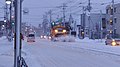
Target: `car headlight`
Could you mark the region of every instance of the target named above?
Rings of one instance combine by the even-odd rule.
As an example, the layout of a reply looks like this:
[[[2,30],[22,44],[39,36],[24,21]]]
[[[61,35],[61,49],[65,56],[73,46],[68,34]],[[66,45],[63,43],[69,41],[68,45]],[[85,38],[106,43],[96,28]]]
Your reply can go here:
[[[55,33],[58,33],[58,30],[55,30]]]
[[[115,46],[116,44],[116,42],[114,41],[112,41],[112,46]]]
[[[43,36],[40,37],[43,38]]]
[[[63,30],[64,34],[66,31],[67,30]]]
[[[51,39],[50,35],[49,38],[50,39]]]
[[[47,38],[45,35],[44,38]]]

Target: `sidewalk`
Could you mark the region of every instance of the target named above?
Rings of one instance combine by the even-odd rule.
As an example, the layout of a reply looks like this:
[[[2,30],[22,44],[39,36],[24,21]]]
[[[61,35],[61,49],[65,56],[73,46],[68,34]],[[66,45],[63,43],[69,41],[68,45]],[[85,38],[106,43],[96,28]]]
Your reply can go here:
[[[5,37],[7,36],[2,36],[4,37],[0,37],[0,67],[13,67],[13,62],[14,58],[13,53],[13,42],[8,42],[7,38]]]

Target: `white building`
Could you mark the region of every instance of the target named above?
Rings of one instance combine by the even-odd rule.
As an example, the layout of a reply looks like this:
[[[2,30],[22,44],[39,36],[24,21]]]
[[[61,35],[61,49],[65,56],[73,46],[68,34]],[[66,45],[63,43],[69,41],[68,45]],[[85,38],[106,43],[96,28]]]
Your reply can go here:
[[[101,31],[103,35],[104,34],[102,37],[104,37],[106,33],[106,27],[104,27],[102,26],[106,26],[106,14],[95,13],[91,13],[93,14],[90,14],[90,18],[89,20],[89,16],[88,16],[85,14],[81,14],[81,27],[84,31],[85,37],[94,38],[100,38],[101,36]]]

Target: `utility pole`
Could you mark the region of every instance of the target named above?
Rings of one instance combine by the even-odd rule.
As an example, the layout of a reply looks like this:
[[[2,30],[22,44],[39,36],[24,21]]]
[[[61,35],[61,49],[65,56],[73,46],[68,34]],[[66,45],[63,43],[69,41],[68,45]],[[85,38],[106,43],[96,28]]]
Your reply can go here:
[[[84,5],[83,8],[83,13],[81,15],[81,24],[80,35],[83,39],[85,35],[86,34],[82,34],[85,32],[86,23],[85,25],[85,18],[86,12],[85,14],[86,9]]]
[[[90,25],[91,27],[90,22],[90,17],[91,5],[90,0],[88,0],[88,7],[87,7],[89,14],[88,18],[89,24],[89,28],[88,26],[89,30],[89,38],[91,38],[91,29]]]
[[[66,18],[65,14],[65,10],[67,6],[66,5],[64,2],[62,8],[63,6],[62,10],[63,8],[63,23],[65,27],[65,19],[66,21],[65,17]]]
[[[10,22],[9,20],[10,24],[10,32],[12,35],[12,22],[11,21],[12,17],[11,19],[12,15],[12,0],[11,0],[10,9],[9,7],[10,15]]]
[[[5,4],[4,13],[5,11],[4,16],[4,23],[6,27],[6,37],[8,33],[7,27],[8,27],[7,23],[8,25],[8,9],[7,4]]]
[[[6,11],[5,9],[6,13],[5,19],[6,21],[6,34],[8,37],[8,32],[9,22],[9,18],[8,20],[9,15],[8,8],[8,4],[6,4],[5,7]]]
[[[100,34],[101,38],[101,43],[102,41],[102,36],[103,32],[102,23],[102,10],[100,10],[100,32],[101,36]]]
[[[50,21],[49,25],[51,28],[52,18],[52,10],[51,10],[48,12],[50,17]]]
[[[50,24],[52,21],[52,10],[50,10]]]
[[[52,19],[52,10],[51,10],[48,12],[50,17],[49,27],[48,31],[49,29],[49,36],[50,34],[50,33],[52,26],[51,27]]]
[[[113,13],[112,18],[113,24],[112,29],[112,33],[113,39],[115,34],[114,32],[115,28],[114,30],[115,26],[114,17],[114,0],[112,0],[112,7]]]
[[[9,18],[10,14],[9,16],[10,12],[10,8],[9,9],[8,6],[10,7],[11,4],[11,0],[7,0],[5,1],[6,5],[6,17],[7,25],[6,23],[7,29],[7,37],[10,33],[11,35],[10,29],[11,25],[10,24],[10,16]],[[11,41],[11,38],[8,38],[9,41]]]
[[[15,23],[16,21],[15,26],[15,37],[14,50],[14,67],[20,67],[21,53],[20,49],[21,51],[21,39],[20,35],[21,31],[21,0],[15,0]]]

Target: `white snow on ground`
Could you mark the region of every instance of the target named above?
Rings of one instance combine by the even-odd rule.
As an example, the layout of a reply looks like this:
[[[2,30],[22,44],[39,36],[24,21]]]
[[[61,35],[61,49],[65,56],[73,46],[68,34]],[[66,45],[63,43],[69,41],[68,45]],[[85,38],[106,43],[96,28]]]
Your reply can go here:
[[[104,40],[105,42],[104,38],[101,42],[100,38],[99,40],[91,40],[87,38],[83,39],[78,39],[76,38],[75,42],[51,42],[50,40],[40,39],[41,38],[36,38],[36,42],[34,43],[28,43],[27,44],[26,39],[23,42],[22,56],[26,59],[25,60],[29,67],[120,67],[120,56],[112,55],[110,54],[112,53],[120,55],[120,46],[113,46],[105,45]],[[5,37],[1,37],[3,38],[0,38],[0,67],[13,67],[13,42],[8,42],[6,38]],[[106,51],[108,54],[105,53]],[[104,53],[102,53],[103,51]]]
[[[25,58],[29,66],[30,65],[32,67],[62,67],[119,67],[120,65],[120,59],[119,59],[120,57],[115,55],[114,57],[114,55],[98,52],[95,51],[99,51],[106,52],[108,49],[108,52],[114,51],[111,53],[117,53],[117,52],[119,53],[120,52],[116,50],[120,50],[120,47],[118,46],[113,47],[111,46],[105,45],[104,42],[106,40],[102,40],[102,43],[101,40],[91,40],[87,38],[83,39],[84,40],[76,39],[76,42],[52,42],[48,40],[44,40],[44,39],[42,40],[38,38],[37,39],[35,43],[29,43],[23,42],[27,45],[24,45],[24,52],[27,52],[27,54]]]
[[[77,43],[76,41],[77,44],[73,47],[79,47],[83,48],[88,49],[99,51],[111,53],[118,54],[120,55],[120,46],[115,46],[105,45],[105,39],[100,40],[102,39],[91,40],[87,38],[86,38],[82,40],[78,39],[76,39]],[[73,46],[72,44],[71,46]],[[78,44],[79,43],[81,44]]]
[[[13,67],[13,42],[8,42],[5,36],[3,37],[1,37],[0,40],[0,67]]]
[[[71,36],[60,36],[62,37],[58,37],[57,40],[61,42],[75,42],[75,37]]]

